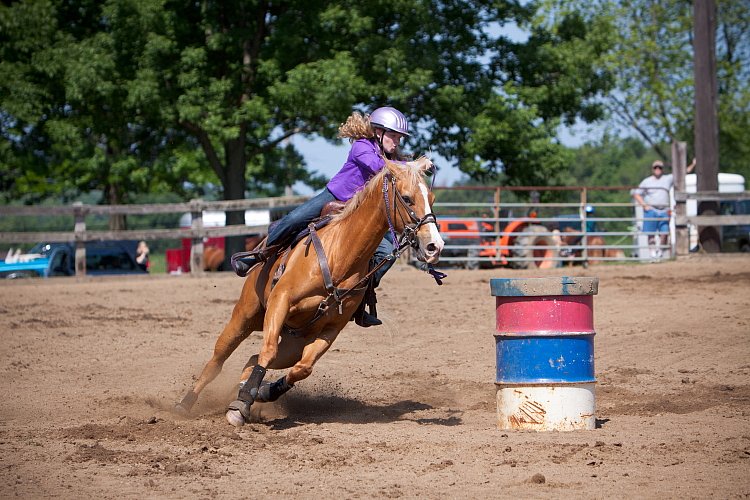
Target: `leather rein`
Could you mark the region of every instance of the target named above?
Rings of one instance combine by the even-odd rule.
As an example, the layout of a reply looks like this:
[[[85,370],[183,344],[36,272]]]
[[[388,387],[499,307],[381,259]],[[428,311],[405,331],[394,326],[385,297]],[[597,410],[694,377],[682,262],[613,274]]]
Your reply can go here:
[[[396,178],[390,173],[385,173],[382,189],[388,226],[394,240],[394,250],[350,288],[339,288],[334,285],[325,251],[313,223],[308,226],[309,234],[304,244],[308,247],[312,244],[316,252],[321,270],[325,288],[328,294],[321,302],[312,319],[303,326],[298,328],[291,328],[285,325],[288,333],[299,334],[324,316],[332,305],[337,304],[339,314],[343,314],[343,299],[353,293],[365,292],[370,277],[388,262],[398,258],[406,247],[418,248],[417,232],[421,226],[432,223],[437,225],[437,219],[434,213],[428,213],[419,218],[411,207],[396,188]],[[404,228],[402,235],[398,239],[390,212],[400,219]],[[389,183],[393,192],[393,207],[391,211],[389,197]],[[431,272],[438,283],[442,284],[436,275]],[[407,217],[412,222],[407,224]]]

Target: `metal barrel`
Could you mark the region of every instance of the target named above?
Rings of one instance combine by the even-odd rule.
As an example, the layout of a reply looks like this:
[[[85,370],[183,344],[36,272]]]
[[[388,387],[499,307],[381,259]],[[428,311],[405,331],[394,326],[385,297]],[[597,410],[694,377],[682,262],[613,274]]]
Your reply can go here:
[[[498,426],[502,429],[521,429],[543,431],[564,431],[595,428],[595,396],[593,298],[598,292],[598,278],[576,277],[552,277],[548,278],[499,278],[490,280],[491,295],[496,296],[496,362],[497,412]]]

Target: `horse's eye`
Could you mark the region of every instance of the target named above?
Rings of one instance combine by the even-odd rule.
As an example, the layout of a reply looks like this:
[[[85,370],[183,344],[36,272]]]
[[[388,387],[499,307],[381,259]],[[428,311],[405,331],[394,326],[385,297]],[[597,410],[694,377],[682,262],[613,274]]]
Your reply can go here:
[[[404,202],[409,205],[414,205],[414,201],[413,200],[410,196],[406,195],[403,197]]]

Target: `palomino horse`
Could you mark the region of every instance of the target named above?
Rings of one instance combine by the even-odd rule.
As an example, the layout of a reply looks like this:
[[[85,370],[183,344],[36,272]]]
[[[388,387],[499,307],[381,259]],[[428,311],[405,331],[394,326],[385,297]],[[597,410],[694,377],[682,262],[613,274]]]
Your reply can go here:
[[[213,354],[194,385],[177,406],[177,411],[188,413],[201,391],[218,375],[229,356],[253,331],[263,329],[264,335],[260,353],[251,357],[242,373],[238,398],[228,406],[227,419],[232,425],[240,426],[250,419],[250,407],[256,401],[266,402],[276,400],[297,382],[310,376],[314,365],[329,348],[360,305],[367,282],[369,261],[388,230],[402,234],[394,254],[408,245],[415,247],[418,259],[429,264],[437,263],[444,243],[437,229],[436,218],[431,212],[432,195],[424,181],[424,175],[434,169],[429,159],[423,158],[403,164],[389,161],[328,225],[317,231],[313,229],[307,239],[277,258],[257,266],[249,273],[231,318],[216,341]],[[273,383],[263,382],[266,369],[290,369],[286,375]]]

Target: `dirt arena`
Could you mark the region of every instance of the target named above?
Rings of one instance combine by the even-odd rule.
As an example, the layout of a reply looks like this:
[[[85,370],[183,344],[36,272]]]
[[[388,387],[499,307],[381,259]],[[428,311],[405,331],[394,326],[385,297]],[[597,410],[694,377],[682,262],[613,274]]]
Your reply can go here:
[[[750,256],[694,256],[676,262],[570,268],[543,274],[600,277],[599,295],[595,297],[597,402],[597,430],[542,433],[498,430],[495,419],[494,298],[489,295],[491,277],[541,276],[536,273],[500,269],[479,271],[452,270],[441,288],[427,275],[409,267],[395,267],[385,279],[378,299],[384,327],[363,329],[350,324],[308,378],[274,404],[256,405],[258,421],[236,430],[224,421],[224,406],[234,398],[240,368],[259,346],[260,334],[253,334],[227,363],[221,376],[203,393],[191,418],[180,418],[170,410],[202,368],[243,284],[229,272],[200,278],[159,276],[78,280],[70,278],[0,283],[0,390],[0,485],[3,497],[44,498],[455,498],[550,497],[733,498],[750,496]]]

